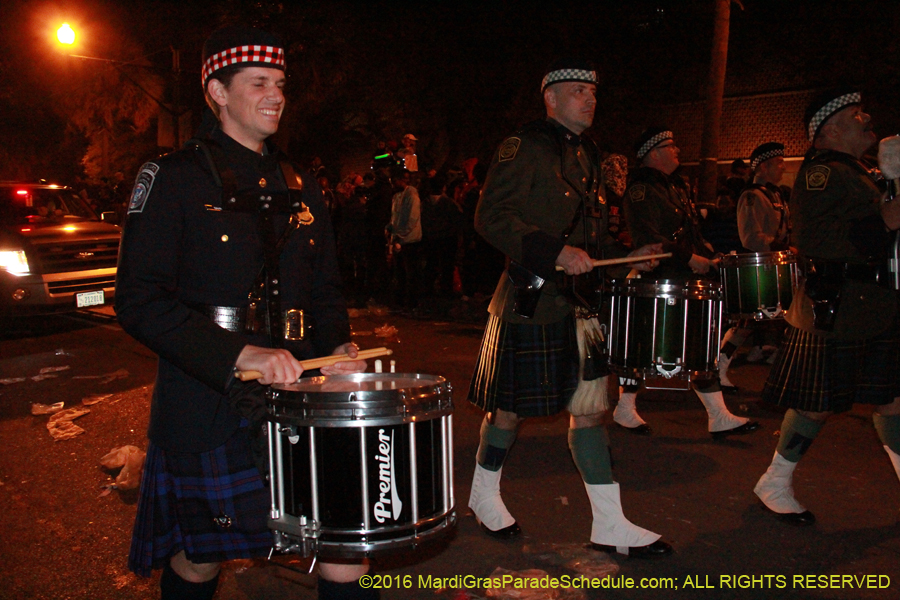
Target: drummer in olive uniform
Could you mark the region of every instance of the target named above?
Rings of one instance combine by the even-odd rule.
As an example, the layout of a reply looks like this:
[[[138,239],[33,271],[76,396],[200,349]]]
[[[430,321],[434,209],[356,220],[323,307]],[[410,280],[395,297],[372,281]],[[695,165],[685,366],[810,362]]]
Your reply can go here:
[[[738,228],[742,246],[755,253],[789,250],[790,218],[787,202],[783,200],[780,183],[785,170],[784,161],[784,145],[777,142],[767,142],[754,149],[750,158],[754,179],[743,191],[738,201],[737,212]],[[736,352],[752,334],[761,334],[761,330],[754,331],[743,325],[730,328],[723,337],[718,367],[722,387],[736,389],[727,376],[727,370]],[[750,352],[748,360],[753,360],[752,356],[763,357],[762,345],[756,345]]]
[[[674,280],[683,282],[714,273],[716,265],[713,250],[700,234],[699,219],[690,199],[686,184],[675,172],[679,165],[679,151],[672,132],[662,127],[651,127],[641,135],[635,147],[637,157],[641,162],[625,194],[625,216],[635,245],[661,243],[664,251],[674,253],[671,258],[663,260],[651,277],[657,280]],[[733,415],[726,407],[718,379],[714,377],[708,380],[694,382],[693,388],[708,412],[708,431],[716,438],[729,435],[749,433],[759,428],[758,422]],[[650,428],[637,412],[635,405],[638,385],[626,385],[620,392],[619,402],[614,412],[614,419],[618,424],[635,433],[650,434]]]
[[[569,447],[590,499],[593,516],[591,542],[594,549],[645,557],[669,554],[673,549],[656,534],[631,523],[623,516],[618,484],[613,481],[606,431],[600,420],[606,408],[604,365],[591,365],[593,373],[589,376],[586,356],[579,360],[579,334],[572,308],[554,281],[558,265],[569,275],[594,274],[591,254],[576,245],[586,245],[618,258],[629,253],[609,236],[607,225],[608,206],[598,192],[600,174],[597,148],[580,134],[592,124],[596,102],[596,71],[581,61],[559,62],[549,69],[540,86],[548,118],[528,125],[503,142],[493,158],[476,213],[475,228],[486,240],[504,252],[511,261],[501,277],[489,309],[490,315],[469,393],[469,400],[487,412],[483,423],[469,505],[486,533],[506,539],[522,531],[503,503],[499,487],[503,462],[515,439],[518,425],[525,417],[551,415],[567,409],[570,413]],[[658,246],[648,246],[632,253],[639,256],[658,252]],[[645,260],[636,266],[645,270],[656,265]],[[576,406],[573,396],[585,401]]]
[[[814,524],[815,516],[795,499],[792,486],[793,471],[831,413],[849,411],[854,403],[874,404],[874,425],[895,469],[900,474],[900,331],[897,293],[888,287],[887,263],[894,235],[889,231],[900,228],[900,202],[882,202],[882,195],[860,158],[876,143],[869,116],[861,109],[859,92],[845,89],[823,93],[810,104],[805,119],[812,148],[808,151],[792,190],[793,243],[806,263],[806,280],[794,296],[786,317],[789,329],[763,391],[763,399],[787,408],[773,461],[753,490],[768,509],[793,525]]]

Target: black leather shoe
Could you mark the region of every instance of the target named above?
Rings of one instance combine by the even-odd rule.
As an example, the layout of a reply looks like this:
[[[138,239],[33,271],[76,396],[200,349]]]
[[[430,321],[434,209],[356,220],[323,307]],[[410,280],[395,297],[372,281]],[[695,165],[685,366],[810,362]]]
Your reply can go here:
[[[655,542],[648,545],[637,547],[629,547],[628,552],[628,557],[639,558],[659,558],[673,553],[673,549],[671,545],[660,539]],[[590,546],[593,550],[601,552],[612,553],[617,552],[616,547],[591,542]]]
[[[802,527],[813,525],[816,521],[815,515],[808,510],[801,513],[777,513],[763,503],[760,503],[765,511],[773,515],[782,521],[793,526]]]
[[[760,428],[760,423],[755,421],[748,421],[748,422],[740,426],[727,430],[715,432],[710,432],[714,440],[723,439],[732,435],[742,435],[754,432]]]
[[[495,531],[490,529],[485,525],[479,521],[479,524],[482,530],[490,536],[499,539],[510,539],[519,536],[521,533],[521,529],[517,522],[515,522],[511,525]]]
[[[633,434],[647,436],[651,435],[652,431],[649,425],[645,423],[634,427],[630,427],[623,425],[619,423],[615,423],[620,427]]]

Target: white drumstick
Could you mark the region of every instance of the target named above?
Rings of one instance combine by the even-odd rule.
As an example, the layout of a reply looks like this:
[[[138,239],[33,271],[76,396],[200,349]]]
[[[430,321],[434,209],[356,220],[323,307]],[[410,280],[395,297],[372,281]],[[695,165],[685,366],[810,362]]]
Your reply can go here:
[[[592,261],[593,266],[597,267],[624,264],[637,263],[666,258],[673,256],[671,252],[667,253],[655,254],[640,256],[628,256],[619,258],[607,259],[597,259]],[[554,268],[558,271],[564,271],[564,267],[558,265]]]

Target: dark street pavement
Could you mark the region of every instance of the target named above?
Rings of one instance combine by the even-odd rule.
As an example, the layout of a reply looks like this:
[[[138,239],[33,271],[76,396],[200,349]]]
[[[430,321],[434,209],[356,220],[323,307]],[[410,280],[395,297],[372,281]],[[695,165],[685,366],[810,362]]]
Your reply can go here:
[[[566,557],[588,541],[591,521],[589,503],[566,446],[567,419],[562,416],[526,421],[505,466],[502,487],[506,503],[525,533],[513,543],[484,537],[466,507],[482,414],[464,401],[481,332],[480,325],[389,316],[353,318],[355,340],[363,348],[387,345],[394,349],[398,372],[439,374],[452,381],[454,390],[455,475],[458,527],[450,539],[376,560],[382,584],[391,583],[382,598],[484,598],[497,591],[481,588],[453,589],[427,585],[427,578],[486,577],[499,568],[514,571],[541,569],[553,577],[573,576],[579,568],[619,569],[611,581],[620,587],[629,578],[644,589],[549,590],[521,598],[698,599],[765,598],[890,600],[900,598],[900,485],[871,425],[871,408],[862,406],[830,420],[796,471],[795,494],[819,519],[814,527],[796,529],[764,514],[751,489],[774,453],[782,413],[758,401],[767,366],[749,364],[739,355],[732,365],[733,380],[744,389],[727,400],[733,411],[759,420],[764,428],[749,436],[714,442],[706,431],[706,414],[696,396],[680,392],[652,392],[638,398],[638,408],[654,429],[652,437],[638,437],[609,424],[616,479],[621,483],[625,514],[636,523],[662,534],[676,549],[675,555],[653,562],[617,557],[607,561],[584,552],[581,566],[566,562]],[[110,317],[100,314],[8,323],[0,336],[0,379],[28,377],[25,381],[0,385],[0,544],[2,548],[0,599],[148,599],[158,597],[156,578],[146,581],[129,573],[125,565],[137,493],[103,489],[116,475],[100,466],[98,459],[114,447],[132,444],[144,449],[155,358],[121,331]],[[315,599],[315,578],[257,560],[229,564],[224,571],[217,599]],[[47,416],[32,416],[31,404],[64,401],[68,409],[92,394],[109,395],[74,422],[86,431],[73,439],[54,441],[46,430]],[[372,333],[384,323],[398,328],[398,338],[386,342]],[[306,570],[310,560],[286,555],[278,563]],[[69,367],[42,381],[31,380],[43,367]]]

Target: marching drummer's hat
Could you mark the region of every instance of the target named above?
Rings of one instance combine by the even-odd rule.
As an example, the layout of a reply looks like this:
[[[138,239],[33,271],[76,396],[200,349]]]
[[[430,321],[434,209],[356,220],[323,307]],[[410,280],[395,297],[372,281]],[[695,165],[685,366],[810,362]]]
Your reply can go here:
[[[674,140],[673,132],[664,127],[658,126],[653,126],[646,129],[639,137],[634,147],[634,150],[638,160],[642,160],[650,151],[663,142],[667,140]]]
[[[239,67],[258,66],[285,70],[285,57],[284,44],[279,36],[259,29],[241,26],[229,26],[214,31],[203,45],[201,77],[204,88],[208,80],[215,72],[228,67]]]
[[[570,58],[558,59],[551,63],[547,70],[541,84],[541,94],[545,91],[547,87],[555,83],[570,82],[580,82],[598,84],[598,77],[597,72],[592,63],[583,59],[574,58]]]
[[[779,156],[783,157],[785,147],[783,144],[776,142],[767,142],[760,145],[752,151],[750,158],[750,168],[755,171],[762,163],[768,160]]]
[[[858,89],[845,86],[823,92],[815,97],[809,105],[804,116],[809,141],[814,142],[816,136],[824,123],[833,115],[848,106],[861,103],[861,95]]]

